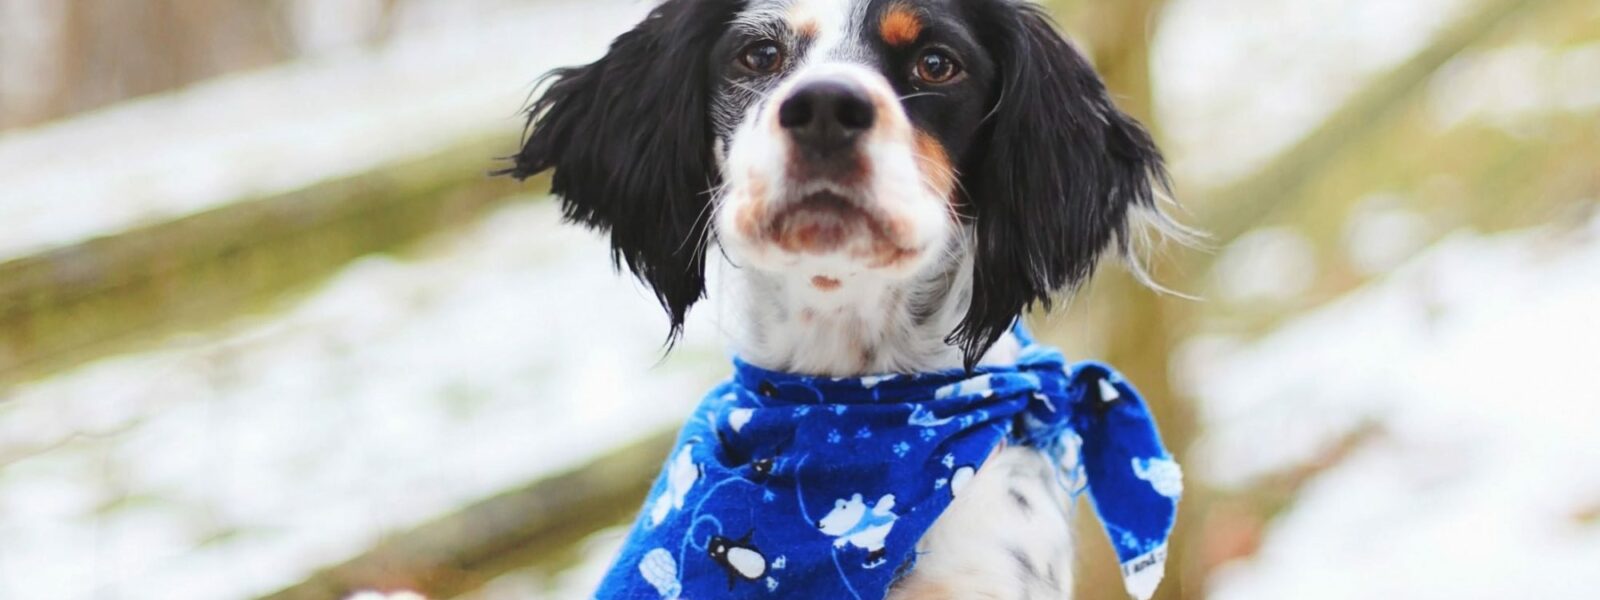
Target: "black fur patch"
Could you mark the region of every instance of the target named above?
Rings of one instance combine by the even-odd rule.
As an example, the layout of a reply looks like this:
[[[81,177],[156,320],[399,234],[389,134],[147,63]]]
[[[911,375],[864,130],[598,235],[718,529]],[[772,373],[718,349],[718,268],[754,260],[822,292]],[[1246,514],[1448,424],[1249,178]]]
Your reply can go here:
[[[1168,185],[1162,158],[1146,129],[1115,106],[1100,78],[1088,62],[1059,34],[1041,8],[1012,0],[974,0],[964,4],[1000,71],[994,115],[985,123],[984,142],[966,166],[963,187],[969,194],[966,208],[975,218],[977,233],[974,297],[967,315],[949,340],[963,349],[970,367],[1009,329],[1016,317],[1037,303],[1049,309],[1054,293],[1075,288],[1090,276],[1103,252],[1127,234],[1129,208],[1154,205],[1156,188]]]
[[[555,70],[542,80],[547,86],[530,107],[525,144],[505,173],[523,179],[554,168],[552,191],[560,197],[567,220],[610,233],[614,258],[650,286],[670,317],[673,341],[678,337],[690,306],[704,296],[704,272],[712,190],[721,182],[713,158],[710,118],[711,48],[744,2],[734,0],[669,0],[652,11],[635,29],[616,38],[606,56],[589,65]]]

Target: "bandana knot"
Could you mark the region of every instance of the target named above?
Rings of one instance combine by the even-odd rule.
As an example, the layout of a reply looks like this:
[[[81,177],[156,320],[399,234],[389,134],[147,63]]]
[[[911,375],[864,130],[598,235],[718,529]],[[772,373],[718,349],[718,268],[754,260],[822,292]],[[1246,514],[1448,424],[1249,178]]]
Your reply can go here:
[[[1075,496],[1087,492],[1117,552],[1129,594],[1142,600],[1152,596],[1164,572],[1166,548],[1182,489],[1181,471],[1162,445],[1153,420],[1142,398],[1117,372],[1097,362],[1068,365],[1058,350],[1034,343],[1018,330],[1025,344],[1016,365],[924,374],[837,378],[806,376],[766,370],[735,359],[735,377],[711,391],[685,426],[634,527],[595,597],[604,599],[809,598],[880,599],[914,563],[916,543],[1001,443],[1035,447],[1058,465],[1057,481]]]

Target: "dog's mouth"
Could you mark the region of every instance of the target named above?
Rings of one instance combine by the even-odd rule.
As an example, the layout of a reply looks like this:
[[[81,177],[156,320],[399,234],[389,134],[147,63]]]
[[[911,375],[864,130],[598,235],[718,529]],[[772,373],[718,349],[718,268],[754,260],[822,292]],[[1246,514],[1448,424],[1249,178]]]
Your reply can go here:
[[[812,191],[785,205],[774,214],[767,227],[766,236],[781,249],[792,254],[824,255],[844,253],[872,268],[891,266],[918,255],[919,251],[911,247],[904,239],[908,233],[901,219],[871,205],[868,201],[844,191],[829,188]]]
[[[769,236],[783,249],[791,253],[822,254],[836,251],[856,237],[874,235],[883,228],[877,216],[863,207],[852,198],[832,190],[823,190],[806,195],[786,206],[776,213],[769,225]]]

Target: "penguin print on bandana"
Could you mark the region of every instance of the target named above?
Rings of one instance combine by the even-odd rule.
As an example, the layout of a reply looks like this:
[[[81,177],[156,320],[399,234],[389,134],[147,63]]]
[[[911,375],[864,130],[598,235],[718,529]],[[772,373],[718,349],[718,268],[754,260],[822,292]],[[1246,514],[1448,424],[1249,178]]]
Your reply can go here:
[[[834,509],[821,520],[818,526],[822,533],[834,537],[834,546],[841,549],[850,546],[865,550],[867,554],[862,566],[869,569],[881,566],[885,561],[885,540],[891,532],[898,517],[892,511],[896,502],[893,495],[885,495],[870,507],[865,503],[861,494],[854,494],[849,500],[837,500]]]
[[[768,563],[766,557],[751,542],[753,531],[737,540],[732,540],[719,536],[712,536],[707,545],[708,556],[724,569],[727,575],[729,592],[734,589],[739,580],[754,582],[759,581],[768,574]]]
[[[694,461],[693,452],[694,444],[690,443],[685,445],[678,451],[667,470],[666,477],[667,488],[654,500],[654,505],[650,513],[651,525],[658,526],[673,511],[683,508],[686,496],[701,476],[701,468]]]

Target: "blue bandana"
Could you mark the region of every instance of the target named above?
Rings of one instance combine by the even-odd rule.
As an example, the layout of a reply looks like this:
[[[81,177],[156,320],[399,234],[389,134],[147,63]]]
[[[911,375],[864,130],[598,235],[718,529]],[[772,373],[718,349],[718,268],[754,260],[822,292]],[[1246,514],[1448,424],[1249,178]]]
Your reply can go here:
[[[1181,471],[1162,445],[1153,420],[1139,394],[1112,369],[1092,362],[1068,367],[1060,351],[1034,343],[1018,328],[1024,347],[1017,366],[926,374],[835,379],[772,372],[735,360],[736,376],[709,393],[683,430],[637,522],[595,597],[600,599],[823,598],[878,600],[914,562],[916,544],[989,455],[1005,440],[1038,448],[1060,465],[1059,480],[1074,496],[1086,489],[1118,555],[1129,594],[1142,600],[1150,598],[1164,573],[1167,542],[1182,489]]]

